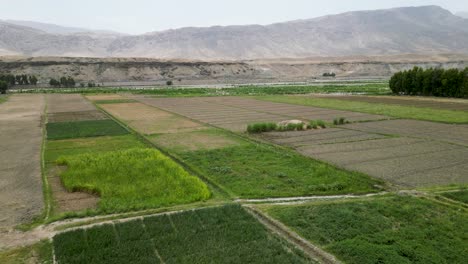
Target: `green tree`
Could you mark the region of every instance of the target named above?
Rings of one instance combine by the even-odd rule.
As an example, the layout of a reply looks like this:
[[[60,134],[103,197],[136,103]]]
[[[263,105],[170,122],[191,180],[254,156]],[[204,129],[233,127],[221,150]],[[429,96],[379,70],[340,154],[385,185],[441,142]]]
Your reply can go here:
[[[60,87],[60,82],[53,78],[51,78],[49,82],[50,86],[55,87]]]
[[[32,75],[33,76],[29,76],[29,83],[32,85],[37,85],[38,80],[36,76]]]
[[[6,94],[6,93],[8,89],[9,88],[8,83],[2,80],[1,82],[0,80],[0,94]]]

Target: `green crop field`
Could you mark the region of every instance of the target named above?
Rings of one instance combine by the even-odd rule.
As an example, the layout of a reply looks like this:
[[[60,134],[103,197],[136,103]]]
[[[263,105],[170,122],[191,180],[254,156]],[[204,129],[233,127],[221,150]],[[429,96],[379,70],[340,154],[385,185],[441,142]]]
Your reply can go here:
[[[468,123],[468,112],[464,111],[458,111],[437,109],[406,106],[377,103],[372,103],[340,100],[323,98],[295,96],[264,96],[262,97],[256,97],[256,99],[282,103],[287,103],[307,106],[322,107],[332,109],[353,111],[365,113],[384,115],[399,118],[422,120],[447,123]]]
[[[447,198],[465,203],[467,203],[468,205],[468,190],[460,190],[462,191],[451,192],[447,192],[442,194],[443,196]]]
[[[180,156],[183,161],[195,167],[214,182],[221,186],[236,197],[249,198],[256,198],[290,196],[317,195],[352,193],[365,193],[379,191],[374,185],[382,183],[363,174],[345,171],[324,163],[307,158],[292,151],[262,144],[246,143],[241,146],[210,150],[203,150],[181,153]]]
[[[315,243],[347,263],[465,263],[468,258],[468,252],[466,248],[468,241],[468,213],[457,206],[448,206],[423,198],[405,196],[387,196],[375,199],[355,201],[327,202],[287,206],[266,206],[265,211],[291,228],[307,239]]]
[[[62,139],[77,138],[89,137],[104,136],[111,136],[128,134],[128,131],[121,126],[113,120],[92,120],[90,121],[64,122],[58,123],[49,123],[46,125],[47,131],[47,138],[50,140]]]
[[[143,148],[147,146],[139,140],[135,135],[127,134],[129,135],[113,136],[91,137],[74,139],[54,140],[50,140],[46,142],[45,155],[44,159],[46,163],[52,163],[62,156],[69,156],[90,153],[100,153],[112,151],[123,150],[133,148]]]
[[[67,166],[67,170],[60,175],[63,183],[68,191],[83,191],[100,195],[99,210],[106,213],[120,211],[143,209],[198,201],[207,199],[211,196],[208,188],[201,180],[189,174],[179,165],[155,149],[131,149],[127,150],[95,154],[85,154],[58,158],[57,164]]]
[[[123,98],[125,99],[117,99],[101,100],[97,100],[93,102],[96,104],[107,104],[124,103],[131,103],[136,102],[135,100],[131,99],[127,99]]]
[[[70,264],[79,263],[112,263],[175,263],[179,264],[216,263],[309,263],[312,262],[284,241],[266,231],[265,227],[258,222],[254,218],[238,205],[231,205],[222,207],[210,208],[174,214],[149,217],[128,222],[103,225],[84,230],[81,229],[56,235],[53,240],[57,262]]]

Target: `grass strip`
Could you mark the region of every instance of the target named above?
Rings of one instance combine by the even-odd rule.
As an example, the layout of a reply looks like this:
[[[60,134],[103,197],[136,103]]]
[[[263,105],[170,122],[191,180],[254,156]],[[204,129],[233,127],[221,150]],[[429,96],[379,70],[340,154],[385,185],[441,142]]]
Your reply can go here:
[[[98,210],[105,213],[139,210],[164,206],[187,203],[208,199],[211,195],[208,187],[198,178],[191,175],[175,162],[155,149],[131,149],[126,150],[94,154],[86,154],[74,156],[66,156],[58,159],[58,164],[69,166],[60,176],[65,187],[69,191],[84,191],[98,194],[101,198],[98,204]]]
[[[449,207],[421,197],[401,196],[388,196],[380,198],[356,201],[327,202],[285,206],[270,206],[265,208],[268,214],[282,222],[307,239],[327,250],[346,263],[357,263],[361,264],[372,263],[464,263],[468,256],[466,249],[468,226],[466,210],[459,210],[455,207]]]
[[[89,121],[66,122],[54,123],[49,123],[46,125],[47,131],[47,138],[50,140],[64,139],[75,138],[94,137],[99,136],[111,136],[128,134],[128,131],[113,120],[93,120]]]
[[[108,100],[97,100],[93,102],[96,104],[110,104],[127,103],[132,103],[136,102],[135,100],[131,99],[112,99]]]
[[[352,111],[373,114],[384,115],[392,117],[410,119],[430,121],[445,123],[457,123],[461,124],[468,123],[468,112],[437,109],[405,106],[377,103],[358,102],[354,101],[321,98],[301,96],[263,96],[261,97],[256,97],[256,99],[267,101],[292,104],[327,108],[332,109]]]

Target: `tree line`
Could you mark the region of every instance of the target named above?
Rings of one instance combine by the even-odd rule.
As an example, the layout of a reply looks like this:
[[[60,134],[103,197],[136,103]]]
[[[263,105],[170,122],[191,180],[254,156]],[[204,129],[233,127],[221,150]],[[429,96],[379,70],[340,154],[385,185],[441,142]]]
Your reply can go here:
[[[0,74],[0,81],[6,82],[9,86],[20,85],[36,85],[38,81],[37,77],[33,75],[24,75],[26,74],[20,75],[4,74]]]
[[[419,67],[415,67],[411,70],[403,71],[394,74],[391,78],[389,83],[391,91],[395,94],[406,95],[419,95],[428,96],[447,97],[468,98],[468,67],[463,70],[455,69],[430,68],[425,70]]]

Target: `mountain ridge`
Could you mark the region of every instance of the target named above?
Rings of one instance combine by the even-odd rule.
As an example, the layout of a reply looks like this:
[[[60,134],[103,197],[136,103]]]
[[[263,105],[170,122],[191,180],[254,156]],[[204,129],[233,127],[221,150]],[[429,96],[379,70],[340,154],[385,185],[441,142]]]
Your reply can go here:
[[[189,59],[208,60],[215,59],[228,60],[294,57],[295,58],[319,56],[382,55],[390,55],[408,53],[430,54],[441,53],[468,53],[468,21],[438,6],[423,6],[364,11],[356,11],[307,19],[262,25],[191,27],[151,32],[139,35],[104,34],[97,31],[65,34],[55,34],[31,28],[0,22],[0,55],[51,56],[108,57],[146,57],[166,59]]]

